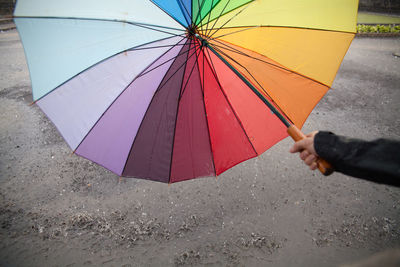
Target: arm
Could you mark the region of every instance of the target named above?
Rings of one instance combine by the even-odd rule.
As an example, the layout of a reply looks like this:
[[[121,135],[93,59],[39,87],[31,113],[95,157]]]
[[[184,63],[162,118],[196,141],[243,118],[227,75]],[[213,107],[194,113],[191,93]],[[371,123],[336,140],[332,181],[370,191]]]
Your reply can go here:
[[[396,186],[400,186],[400,142],[386,139],[380,139],[368,142],[366,141],[339,136],[329,132],[314,132],[307,137],[302,143],[296,142],[291,151],[292,153],[302,151],[300,156],[311,169],[314,169],[315,158],[319,156],[325,159],[333,165],[337,171],[352,176],[380,183],[388,184]]]

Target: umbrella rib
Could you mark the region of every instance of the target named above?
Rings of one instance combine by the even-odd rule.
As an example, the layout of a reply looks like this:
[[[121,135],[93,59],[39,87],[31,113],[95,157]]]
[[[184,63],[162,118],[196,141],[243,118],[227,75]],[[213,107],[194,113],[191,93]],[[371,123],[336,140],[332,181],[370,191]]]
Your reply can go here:
[[[239,26],[221,27],[213,28],[214,30],[227,29],[246,28],[252,27],[254,28],[258,27],[259,28],[281,28],[298,29],[311,30],[320,31],[335,32],[339,33],[356,34],[356,32],[347,31],[337,30],[323,29],[307,27],[293,26],[288,26],[270,25],[249,25],[245,26]],[[215,37],[213,38],[217,38],[219,37]]]
[[[165,45],[155,46],[140,48],[135,48],[127,50],[128,51],[134,51],[145,50],[149,49],[162,48],[174,46],[184,46],[184,44],[178,44],[174,45]],[[172,38],[174,37],[170,37],[168,38]]]
[[[149,1],[154,4],[154,5],[160,9],[166,14],[170,17],[175,21],[185,28],[186,28],[186,26],[182,24],[182,23],[167,12],[156,3],[152,0]]]
[[[182,67],[186,65],[188,59],[190,59],[196,52],[197,54],[197,50],[195,50],[195,52],[191,54],[185,62],[179,66],[177,70],[167,79],[164,83],[160,84],[158,88],[154,94],[152,100],[149,105],[150,106],[156,94],[163,88],[165,84],[169,82],[169,81]],[[184,52],[179,54],[179,55],[183,55],[184,53],[188,53],[189,55],[190,46],[189,49]],[[133,145],[134,143],[133,142],[131,149],[132,151]],[[146,115],[143,118],[142,123],[143,122],[144,119]],[[140,131],[140,125],[138,132]],[[125,164],[124,171],[126,166]],[[175,56],[174,60],[176,58]],[[129,155],[131,153],[130,151]],[[147,115],[147,110],[146,113]],[[136,136],[135,139],[136,141]],[[141,122],[141,126],[142,124]],[[168,71],[167,72],[168,74]],[[165,76],[164,77],[165,79]]]
[[[184,93],[185,92],[189,81],[192,76],[193,72],[195,68],[198,64],[198,61],[197,50],[198,52],[197,48],[199,47],[195,47],[196,51],[196,60],[193,65],[191,70],[184,87],[183,88],[182,92],[179,98],[179,104]],[[192,170],[192,174],[194,178],[195,175],[193,165],[193,160],[191,160]],[[203,104],[204,106],[204,96],[202,99]],[[208,132],[208,127],[207,129],[207,134]],[[201,84],[200,80],[199,78],[199,81]],[[214,172],[215,174],[215,170],[214,168]],[[194,45],[199,45],[197,44],[196,44]],[[201,45],[200,48],[201,50]],[[172,162],[171,163],[172,165]]]
[[[207,39],[208,40],[216,33],[221,29],[225,27],[224,26],[230,22],[236,17],[249,7],[251,5],[247,5],[238,12],[227,21],[219,28],[214,31]]]
[[[88,67],[71,77],[42,96],[35,100],[32,104],[33,104],[39,101],[43,98],[50,94],[59,88],[63,85],[70,81],[84,72],[97,65],[102,63],[107,60],[113,57],[126,52],[129,51],[134,51],[135,46],[133,48],[129,48],[120,52],[114,54],[110,56],[103,59],[104,60],[99,61],[92,65]],[[136,47],[140,48],[139,47],[145,46],[149,44],[158,42],[173,38],[177,37],[176,36],[172,36],[170,37],[165,37],[167,38],[160,39],[143,44],[136,46]],[[180,43],[184,38],[183,36],[179,36],[182,37],[177,44],[173,45],[170,45],[173,47]]]
[[[187,85],[192,74],[197,63],[198,59],[197,55],[196,56],[196,61],[193,65],[188,78],[186,82],[184,88],[183,86],[182,91],[180,95],[180,99],[181,99],[185,91],[186,91]],[[195,52],[197,53],[197,51],[198,47],[195,47]]]
[[[201,87],[202,97],[203,95],[202,100],[205,114],[205,118],[207,122],[207,132],[209,139],[210,150],[212,154],[211,157],[213,165],[214,174],[216,175],[216,171],[214,157],[214,153],[212,144],[211,139],[209,124],[208,118],[207,111],[204,99],[205,99],[204,90],[204,86],[205,78],[204,80],[205,62],[205,56],[203,47],[201,47],[201,51],[203,56],[203,79],[203,83],[201,83],[201,78],[200,71],[198,73]],[[200,63],[198,60],[198,68],[200,69]]]
[[[206,25],[206,33],[208,30],[208,23],[210,19],[211,15],[211,11],[213,7],[214,1],[215,0],[212,0],[211,4],[211,8],[208,14],[208,21]],[[205,18],[201,19],[204,20],[204,19]]]
[[[178,119],[178,114],[179,110],[180,102],[181,97],[180,96],[181,92],[179,92],[179,95],[177,103],[176,111],[175,124],[173,136],[172,141],[171,153],[170,162],[169,175],[168,180],[169,185],[171,181],[172,168],[173,158],[175,141],[176,127]],[[182,89],[182,85],[185,77],[186,67],[189,57],[189,52],[192,48],[191,49],[192,44],[192,40],[190,40],[189,48],[188,52],[186,56],[185,67],[184,72],[182,76],[182,80],[180,84],[181,89]],[[173,76],[172,74],[171,78]]]
[[[128,162],[129,156],[132,152],[134,145],[137,139],[138,134],[140,131],[147,114],[148,114],[149,108],[151,105],[156,95],[159,91],[162,86],[165,86],[160,84],[157,89],[154,93],[150,102],[143,117],[134,139],[131,146],[123,168],[122,174],[124,173]],[[171,65],[165,73],[163,77],[163,79],[165,78],[171,68],[173,64],[171,64]],[[183,47],[181,50],[182,50],[185,48]],[[159,57],[160,59],[163,55]],[[167,50],[166,54],[168,52]],[[154,60],[153,64],[155,62]],[[171,77],[173,76],[172,74]],[[185,43],[187,43],[186,41]],[[165,53],[164,54],[165,56]]]
[[[210,20],[211,14],[213,9],[217,6],[220,1],[221,0],[216,0],[216,1],[215,5],[213,0],[209,11],[202,19],[201,17],[200,25],[198,25],[198,28],[200,28],[205,25],[203,22],[203,21],[206,16],[210,16],[209,17],[207,24]]]
[[[258,155],[258,153],[255,148],[248,135],[244,127],[242,122],[239,117],[232,105],[225,92],[222,88],[222,86],[219,80],[210,54],[208,50],[206,48],[207,53],[209,56],[209,62],[207,58],[205,59],[210,63],[213,69],[212,73],[217,82],[219,86],[219,88],[230,107],[235,117],[243,131],[249,142],[256,155]]]
[[[185,52],[180,52],[175,56],[167,60],[156,66],[151,69],[150,69],[143,73],[141,73],[141,76],[145,75],[150,72],[156,69],[173,60],[174,60],[181,55],[187,52],[188,51],[183,51]]]
[[[253,29],[262,27],[260,26],[248,26],[250,27],[246,27],[240,30],[239,30],[232,32],[217,36],[212,38],[211,37],[207,40],[213,40],[223,37],[231,35],[237,33]]]
[[[202,0],[201,6],[199,0],[197,0],[198,4],[199,8],[200,7],[196,16],[195,21],[194,19],[194,24],[196,24],[196,22],[200,14],[200,18],[201,16],[201,11],[205,2],[205,0]]]
[[[172,60],[174,60],[181,55],[189,51],[183,51],[185,52],[180,51],[182,52],[178,53],[178,55],[160,64],[149,70],[144,73],[140,74],[140,76],[146,75],[148,73],[156,69]]]
[[[171,77],[166,80],[160,87],[160,88],[164,86],[179,70],[186,64],[186,62],[180,66],[171,76]],[[196,52],[196,51],[192,53],[188,58],[189,60]],[[183,53],[179,54],[181,55],[185,53],[189,53],[189,50],[191,49],[189,49]],[[175,59],[178,57],[173,58]]]
[[[175,74],[184,66],[186,66],[187,62],[187,60],[167,79],[167,81],[166,82],[159,86],[157,90],[153,96],[152,101],[154,98],[162,89]],[[172,155],[173,151],[171,150],[171,155],[170,168],[169,172],[168,183],[170,182],[171,168],[172,159]],[[160,131],[160,123],[158,123],[156,131],[155,130],[157,136]],[[151,155],[153,155],[155,146],[155,142],[154,144],[153,142],[152,147]],[[150,165],[148,169],[152,169],[153,161],[150,161]],[[184,76],[184,72],[182,75],[182,80],[180,84],[180,86],[182,85]],[[189,44],[189,49],[186,51],[187,55],[189,50],[190,50],[190,46]],[[176,115],[175,119],[175,123],[176,125],[177,114]],[[174,137],[171,142],[174,143]],[[174,129],[174,133],[173,137],[175,134],[175,126]],[[179,102],[178,101],[177,106],[179,106]],[[144,121],[145,117],[143,117],[143,121],[142,122]],[[172,63],[170,69],[173,65],[173,63]],[[149,107],[152,105],[150,104],[148,107]],[[172,145],[172,149],[173,149],[173,144]],[[187,41],[186,44],[188,43]]]
[[[157,29],[151,28],[151,26],[146,26],[142,24],[134,24],[130,22],[127,22],[127,23],[135,26],[144,28],[152,30],[163,33],[169,34],[174,36],[178,36],[180,35],[176,34],[165,31]],[[153,26],[156,27],[158,26]]]
[[[277,104],[276,104],[272,98],[268,93],[261,85],[257,80],[250,72],[247,68],[237,61],[230,56],[228,55],[224,52],[217,48],[214,49],[231,60],[244,69],[256,82],[261,88],[262,90],[271,100],[273,102],[277,105],[280,110],[281,110]]]
[[[222,15],[226,8],[229,4],[231,0],[228,0],[221,12],[220,14],[215,21],[213,25],[210,29],[210,33],[211,31],[212,29],[213,31],[214,26],[215,26],[219,19]],[[209,33],[206,31],[205,34],[206,35]],[[200,26],[203,27],[203,25]]]
[[[222,54],[230,59],[244,69],[252,78],[259,86],[262,91],[268,96],[270,101],[274,104],[279,111],[280,112],[288,118],[290,117],[282,110],[282,109],[273,99],[268,93],[266,90],[251,73],[247,68],[225,53],[219,49],[216,48],[216,50]]]
[[[215,44],[211,44],[222,49],[225,49],[232,52],[245,56],[250,58],[264,63],[279,69],[286,71],[304,78],[324,86],[329,87],[329,86],[312,78],[299,73],[279,65],[268,62],[259,58],[254,57],[232,47],[226,44],[215,39],[214,41],[227,47],[222,47],[222,46]],[[260,55],[265,57],[265,56],[260,54]]]
[[[186,7],[182,1],[183,0],[176,0],[181,10],[182,14],[183,14],[185,19],[189,26],[191,24],[187,19],[185,13],[189,16],[187,17],[191,17]]]
[[[157,25],[144,23],[128,21],[124,20],[112,19],[89,18],[75,17],[65,17],[59,16],[61,17],[43,16],[15,16],[12,18],[33,19],[57,19],[76,20],[97,21],[109,22],[122,23],[130,24],[134,26],[143,27],[153,30],[157,30],[150,27],[153,27],[172,30],[185,32],[185,29],[182,29]],[[166,33],[173,35],[173,33],[165,32]],[[184,25],[181,26],[185,27]]]
[[[199,36],[197,37],[203,42],[204,42],[207,47],[222,61],[252,90],[270,109],[282,122],[285,126],[290,127],[293,123],[289,121],[275,108],[275,106],[270,103],[269,100],[264,97],[250,82],[225,59],[211,46],[203,39]]]
[[[110,108],[117,100],[131,85],[133,83],[140,77],[140,74],[139,74],[131,80],[131,81],[110,104],[105,110],[102,114],[97,120],[86,134],[84,138],[81,140],[79,144],[74,151],[75,152],[94,128],[102,118],[105,114]],[[174,48],[176,46],[172,46],[171,48],[166,51],[156,59],[147,66],[142,72],[143,72],[149,68],[152,64],[161,58]],[[178,44],[183,41],[184,38],[183,38],[176,44]]]
[[[204,87],[204,88],[201,89],[203,89],[203,93],[204,95],[204,90],[205,86],[204,86],[205,82],[205,74],[204,76],[205,70],[205,66],[204,61],[205,63],[205,57],[204,48],[202,47],[201,51],[202,49],[203,59],[203,83],[202,83]],[[200,40],[199,43],[201,43]]]
[[[252,2],[257,0],[251,0],[249,1],[244,3],[232,9],[225,13],[223,13],[228,5],[228,2],[225,6],[223,10],[218,17],[213,18],[210,22],[214,21],[213,27],[210,29],[217,29],[215,28],[214,27],[219,19],[221,17],[232,12],[233,12],[238,9],[246,5],[251,3]],[[230,0],[229,1],[230,3]]]
[[[356,32],[348,31],[337,30],[321,29],[308,27],[290,26],[269,25],[254,25],[240,26],[222,27],[224,26],[214,28],[215,24],[216,26],[216,21],[215,21],[212,28],[210,29],[214,30],[218,30],[222,28],[227,29],[235,28],[250,27],[269,27],[288,28],[303,29],[312,30],[316,30],[334,32],[345,33],[356,34]],[[256,0],[252,0],[239,6],[235,8],[224,14],[221,13],[218,17],[211,20],[210,22],[217,20],[223,15],[229,14],[235,10]],[[199,30],[202,31],[204,30]],[[204,34],[205,35],[208,33]]]

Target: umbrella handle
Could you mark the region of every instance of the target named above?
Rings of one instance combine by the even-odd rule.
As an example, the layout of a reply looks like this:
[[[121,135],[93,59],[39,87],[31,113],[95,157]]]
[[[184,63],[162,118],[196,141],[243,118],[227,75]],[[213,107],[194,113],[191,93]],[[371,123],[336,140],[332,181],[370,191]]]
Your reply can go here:
[[[332,165],[328,162],[321,158],[318,158],[317,160],[318,168],[323,175],[327,176],[333,173],[334,169]],[[306,138],[306,135],[299,129],[293,124],[289,126],[287,130],[288,134],[292,137],[293,140],[297,142],[298,141]]]

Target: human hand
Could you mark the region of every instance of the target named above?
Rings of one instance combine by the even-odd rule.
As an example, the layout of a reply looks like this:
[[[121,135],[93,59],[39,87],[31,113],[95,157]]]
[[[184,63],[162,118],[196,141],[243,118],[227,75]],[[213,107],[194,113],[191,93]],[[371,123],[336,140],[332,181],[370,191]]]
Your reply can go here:
[[[314,145],[314,138],[318,131],[314,131],[306,135],[306,138],[296,142],[290,150],[291,153],[295,153],[300,152],[300,158],[309,166],[311,170],[314,170],[318,168],[317,159],[318,161],[318,155],[315,150]]]

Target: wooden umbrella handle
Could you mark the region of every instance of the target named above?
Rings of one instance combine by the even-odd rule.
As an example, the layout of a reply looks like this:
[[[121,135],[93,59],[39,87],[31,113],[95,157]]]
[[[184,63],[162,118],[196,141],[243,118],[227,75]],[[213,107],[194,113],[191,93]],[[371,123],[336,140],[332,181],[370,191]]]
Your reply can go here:
[[[332,165],[328,162],[321,158],[318,158],[317,161],[318,168],[323,175],[327,176],[333,173],[334,169]],[[288,127],[287,131],[288,133],[292,138],[295,142],[299,141],[306,138],[306,135],[299,129],[293,124],[292,125]]]

